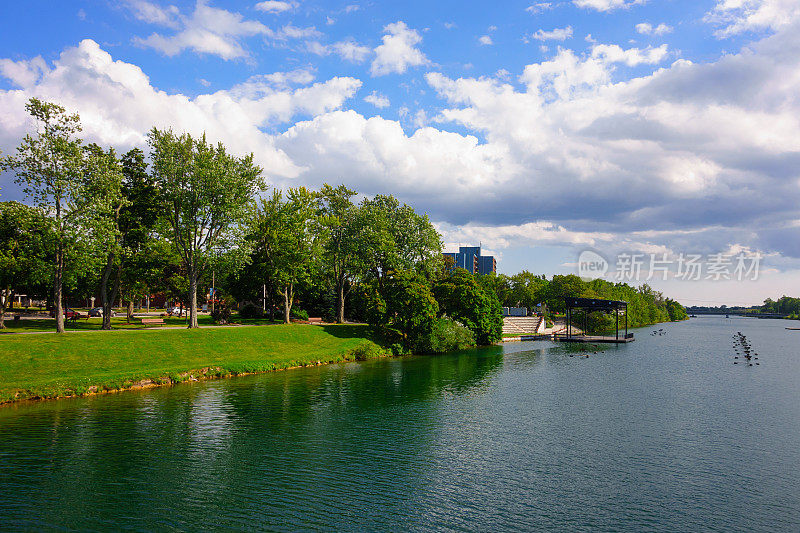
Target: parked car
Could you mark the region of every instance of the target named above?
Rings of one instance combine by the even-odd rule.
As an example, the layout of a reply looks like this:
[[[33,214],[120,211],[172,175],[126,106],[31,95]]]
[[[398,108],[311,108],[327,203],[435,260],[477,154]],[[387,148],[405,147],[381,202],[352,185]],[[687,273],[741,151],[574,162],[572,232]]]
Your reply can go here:
[[[182,308],[178,306],[176,306],[168,310],[168,313],[172,316],[182,316]]]
[[[80,313],[70,308],[64,308],[63,310],[65,318],[70,319],[79,318],[81,317]],[[55,309],[50,310],[50,316],[54,318],[55,318]]]
[[[89,316],[92,317],[102,317],[103,315],[103,307],[94,307],[96,308],[92,308],[89,312]],[[110,313],[111,318],[116,316],[116,312],[112,309]]]

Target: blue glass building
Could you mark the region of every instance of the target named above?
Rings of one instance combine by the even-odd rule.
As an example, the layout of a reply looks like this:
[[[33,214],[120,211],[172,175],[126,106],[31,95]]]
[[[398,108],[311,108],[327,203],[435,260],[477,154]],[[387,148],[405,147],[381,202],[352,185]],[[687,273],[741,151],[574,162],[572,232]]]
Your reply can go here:
[[[442,255],[453,258],[454,264],[454,268],[462,268],[473,274],[481,274],[483,275],[496,272],[496,259],[492,256],[481,256],[481,246],[476,247],[460,247],[459,252],[453,253],[445,253]]]

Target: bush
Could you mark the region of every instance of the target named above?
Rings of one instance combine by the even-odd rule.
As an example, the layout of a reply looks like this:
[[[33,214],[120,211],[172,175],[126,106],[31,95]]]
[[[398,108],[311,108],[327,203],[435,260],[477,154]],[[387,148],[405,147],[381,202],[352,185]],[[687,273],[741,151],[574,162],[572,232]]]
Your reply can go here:
[[[230,323],[231,315],[231,310],[229,306],[220,304],[212,311],[211,316],[213,320],[216,324],[226,324]]]
[[[402,343],[393,343],[391,346],[391,351],[394,356],[410,355],[411,351],[404,347]]]
[[[247,302],[240,307],[239,314],[240,319],[259,319],[264,317],[264,312],[262,307],[256,305],[250,302]]]
[[[428,341],[428,350],[432,353],[441,353],[462,350],[475,346],[475,336],[472,331],[456,321],[448,317],[444,317],[438,319],[433,326]]]
[[[307,321],[309,318],[309,316],[307,312],[301,309],[293,307],[290,314],[291,317],[294,318]]]
[[[358,361],[363,361],[386,356],[386,354],[382,348],[373,342],[365,342],[354,348],[348,352],[348,355]]]

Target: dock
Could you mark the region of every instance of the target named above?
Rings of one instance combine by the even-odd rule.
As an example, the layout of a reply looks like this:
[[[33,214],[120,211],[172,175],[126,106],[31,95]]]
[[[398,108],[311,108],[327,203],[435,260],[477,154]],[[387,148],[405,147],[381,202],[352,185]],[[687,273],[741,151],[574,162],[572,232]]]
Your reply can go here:
[[[634,337],[633,333],[626,333],[628,334],[617,336],[587,335],[578,335],[556,334],[552,336],[553,340],[563,342],[588,343],[603,343],[620,344],[634,342]]]

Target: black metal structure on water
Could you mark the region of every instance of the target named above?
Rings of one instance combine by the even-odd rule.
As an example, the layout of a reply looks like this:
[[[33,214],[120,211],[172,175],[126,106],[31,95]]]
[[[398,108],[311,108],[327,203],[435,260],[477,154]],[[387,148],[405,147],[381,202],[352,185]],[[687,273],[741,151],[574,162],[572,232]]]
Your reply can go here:
[[[634,340],[633,333],[628,333],[627,309],[627,301],[620,301],[585,298],[564,298],[566,310],[566,334],[558,334],[554,335],[554,340],[574,342],[628,343]],[[615,336],[594,336],[586,335],[587,314],[594,311],[614,312],[615,318]],[[573,319],[575,310],[583,310],[583,327],[580,334],[573,335]],[[620,314],[624,314],[624,336],[620,337]]]

